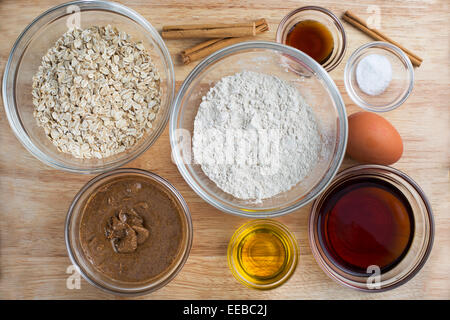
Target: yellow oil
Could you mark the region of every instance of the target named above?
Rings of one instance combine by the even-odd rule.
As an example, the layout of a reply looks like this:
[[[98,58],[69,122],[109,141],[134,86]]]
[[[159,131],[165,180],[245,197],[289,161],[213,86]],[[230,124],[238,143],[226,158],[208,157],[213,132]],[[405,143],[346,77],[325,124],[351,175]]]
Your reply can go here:
[[[271,220],[262,220],[255,223],[251,223],[242,227],[238,230],[230,243],[228,257],[232,271],[237,279],[249,286],[260,288],[270,288],[271,284],[281,283],[295,267],[297,262],[297,249],[295,238],[280,224]]]

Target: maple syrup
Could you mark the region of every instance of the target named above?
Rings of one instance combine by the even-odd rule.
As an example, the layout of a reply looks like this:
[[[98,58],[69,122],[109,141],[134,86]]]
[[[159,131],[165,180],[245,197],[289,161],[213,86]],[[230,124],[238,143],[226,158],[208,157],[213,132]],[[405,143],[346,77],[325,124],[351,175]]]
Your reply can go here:
[[[328,28],[323,24],[314,20],[303,20],[294,25],[289,31],[286,38],[286,44],[295,48],[296,48],[305,53],[321,64],[325,63],[332,54],[334,46],[334,40],[332,35]]]
[[[381,179],[362,177],[347,181],[336,187],[324,200],[319,213],[318,228],[319,239],[329,259],[338,267],[349,273],[359,276],[370,276],[367,268],[374,265],[379,267],[382,273],[389,271],[397,265],[406,254],[411,244],[414,233],[414,220],[411,206],[406,198],[396,187]]]

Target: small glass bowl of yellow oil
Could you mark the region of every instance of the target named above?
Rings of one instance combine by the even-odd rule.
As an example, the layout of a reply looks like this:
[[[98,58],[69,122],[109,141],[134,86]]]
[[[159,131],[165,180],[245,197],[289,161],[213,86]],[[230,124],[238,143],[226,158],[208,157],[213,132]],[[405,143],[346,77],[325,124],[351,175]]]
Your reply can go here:
[[[251,288],[263,290],[276,288],[286,282],[291,276],[295,270],[298,263],[299,250],[296,239],[292,233],[282,224],[274,220],[266,219],[253,220],[241,226],[234,234],[229,242],[227,256],[230,269],[234,277],[243,284]]]

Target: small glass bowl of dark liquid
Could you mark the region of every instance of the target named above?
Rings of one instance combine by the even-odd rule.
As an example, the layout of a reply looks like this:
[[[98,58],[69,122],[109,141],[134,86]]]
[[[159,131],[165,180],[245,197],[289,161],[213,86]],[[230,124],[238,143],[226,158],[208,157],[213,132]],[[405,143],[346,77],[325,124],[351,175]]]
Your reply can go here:
[[[276,41],[293,47],[303,52],[308,55],[325,68],[326,71],[331,71],[340,63],[345,53],[346,47],[346,36],[345,31],[339,19],[331,12],[324,8],[313,6],[305,6],[297,9],[291,12],[281,21],[277,30]]]
[[[362,165],[349,168],[339,173],[329,187],[315,202],[312,209],[309,224],[309,236],[313,253],[318,263],[326,273],[341,284],[364,291],[379,291],[391,289],[404,283],[413,277],[424,264],[431,250],[434,234],[434,226],[431,208],[423,192],[415,182],[403,173],[390,167],[375,165]]]

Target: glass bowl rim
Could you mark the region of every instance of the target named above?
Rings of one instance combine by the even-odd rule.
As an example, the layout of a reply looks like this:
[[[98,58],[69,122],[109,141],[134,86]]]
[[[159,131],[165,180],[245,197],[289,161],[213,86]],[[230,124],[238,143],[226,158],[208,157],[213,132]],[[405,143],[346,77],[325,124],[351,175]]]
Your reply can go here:
[[[190,251],[192,247],[193,237],[193,227],[192,220],[189,208],[186,202],[181,194],[169,181],[155,173],[146,170],[135,168],[118,168],[113,170],[97,175],[86,183],[77,193],[74,197],[69,207],[65,220],[64,234],[66,249],[71,262],[86,281],[95,287],[100,289],[105,292],[120,296],[138,296],[148,294],[162,288],[174,279],[184,266],[189,257]],[[183,249],[183,253],[178,262],[174,267],[172,273],[168,274],[166,278],[159,282],[156,286],[151,286],[143,289],[117,288],[124,291],[114,291],[113,289],[107,288],[96,282],[95,278],[85,272],[79,266],[78,261],[75,257],[73,245],[70,239],[69,228],[72,223],[73,216],[81,212],[74,213],[74,209],[80,198],[91,186],[113,176],[121,174],[137,174],[142,175],[161,184],[170,191],[170,193],[179,201],[187,225],[186,236],[186,245]]]
[[[263,290],[269,290],[277,288],[287,282],[293,275],[298,267],[300,254],[300,249],[296,238],[286,225],[276,220],[270,219],[254,219],[244,223],[237,228],[228,242],[227,251],[227,258],[228,266],[234,278],[243,285],[252,289]],[[265,285],[260,285],[250,282],[245,281],[235,267],[234,259],[232,257],[231,252],[236,244],[236,240],[241,233],[246,229],[252,226],[258,226],[273,225],[283,232],[289,240],[292,245],[293,251],[293,255],[292,262],[288,270],[281,279],[273,283]]]
[[[304,11],[315,11],[320,12],[328,16],[337,24],[337,28],[340,33],[342,37],[342,48],[339,53],[337,60],[330,66],[325,70],[328,72],[334,70],[342,61],[345,55],[347,48],[347,38],[344,26],[340,20],[333,12],[326,8],[318,6],[305,6],[298,8],[291,11],[287,14],[284,17],[280,22],[277,28],[276,35],[276,40],[278,43],[282,43],[282,34],[286,27],[286,24],[288,20],[297,14]]]
[[[292,212],[304,206],[315,199],[331,182],[338,171],[345,155],[348,135],[348,128],[347,115],[343,99],[335,83],[325,69],[310,57],[297,49],[280,43],[264,41],[246,41],[226,47],[215,52],[203,60],[191,71],[182,84],[174,101],[169,123],[170,127],[169,132],[172,155],[179,171],[187,183],[194,191],[198,195],[205,201],[216,208],[226,213],[232,214],[243,217],[254,218],[270,218],[287,214]],[[320,180],[315,186],[322,185],[314,195],[306,196],[287,207],[280,209],[252,209],[251,213],[244,209],[231,207],[227,204],[220,204],[209,196],[191,177],[186,168],[182,158],[177,149],[177,145],[174,139],[177,126],[178,116],[181,106],[181,101],[193,80],[197,78],[198,74],[215,62],[231,54],[237,53],[249,49],[268,49],[292,56],[307,64],[309,68],[313,71],[314,75],[324,82],[330,94],[331,99],[336,103],[336,111],[339,119],[337,151],[333,163],[335,164],[331,171],[328,181]]]
[[[359,172],[356,176],[367,173],[366,170],[377,170],[389,173],[401,178],[415,190],[423,202],[423,204],[426,209],[423,215],[427,216],[429,221],[429,231],[428,242],[423,256],[402,280],[389,286],[378,289],[373,289],[358,287],[352,285],[336,277],[334,271],[329,269],[328,265],[323,259],[318,250],[319,245],[315,241],[314,231],[316,227],[313,222],[318,214],[318,204],[325,195],[325,191],[316,199],[311,208],[308,220],[308,237],[311,250],[314,258],[324,273],[339,284],[349,288],[364,292],[378,293],[394,289],[404,284],[413,278],[423,268],[431,253],[434,241],[435,231],[435,226],[432,208],[430,202],[422,189],[413,179],[403,172],[390,166],[371,164],[361,164],[349,167],[339,172],[333,180],[344,179],[338,184],[345,182],[344,178],[353,172],[363,170],[363,172]]]
[[[26,26],[15,41],[8,56],[3,75],[2,84],[2,92],[4,109],[11,129],[14,133],[16,137],[25,148],[29,152],[36,158],[45,164],[57,169],[73,173],[88,174],[102,173],[119,167],[137,158],[151,147],[157,140],[163,132],[168,122],[173,104],[173,100],[175,93],[175,76],[172,58],[163,40],[155,28],[141,15],[135,11],[119,3],[99,0],[80,0],[63,3],[55,6],[45,11],[32,20],[32,22]],[[23,54],[23,52],[17,51],[20,44],[28,33],[30,29],[43,19],[54,12],[74,5],[80,7],[80,11],[99,10],[119,15],[122,15],[132,20],[147,31],[158,45],[163,55],[167,69],[167,73],[171,88],[167,88],[168,104],[168,109],[161,121],[161,125],[156,132],[152,140],[148,140],[140,151],[135,153],[131,153],[124,157],[106,165],[104,164],[87,168],[82,168],[72,164],[68,165],[47,155],[47,153],[35,145],[28,135],[17,110],[19,110],[14,100],[11,106],[7,97],[7,87],[9,78],[15,75],[17,70],[20,65],[21,61],[17,65],[13,65],[12,61],[17,52]],[[11,80],[15,83],[15,79]]]
[[[396,109],[406,101],[412,92],[414,85],[414,68],[409,58],[403,50],[393,44],[382,41],[374,41],[365,44],[356,49],[348,59],[344,71],[344,84],[347,92],[352,101],[359,107],[367,111],[381,113],[390,111]],[[387,51],[391,50],[395,52],[395,56],[405,65],[407,66],[405,73],[409,75],[410,82],[409,80],[408,88],[403,96],[396,102],[397,103],[377,106],[367,103],[357,95],[351,84],[351,80],[350,69],[351,67],[355,68],[354,63],[365,51],[375,47]]]

